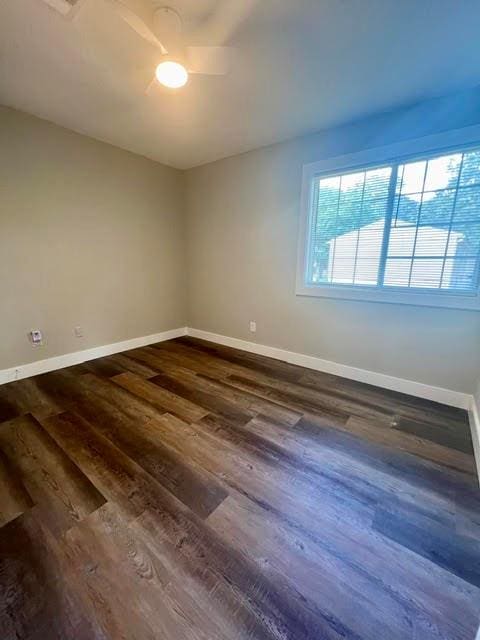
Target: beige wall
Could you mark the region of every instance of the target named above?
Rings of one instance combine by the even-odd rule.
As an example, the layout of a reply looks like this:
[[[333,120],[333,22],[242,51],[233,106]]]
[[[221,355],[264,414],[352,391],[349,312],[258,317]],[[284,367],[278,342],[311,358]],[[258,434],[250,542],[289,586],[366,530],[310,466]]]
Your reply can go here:
[[[0,107],[0,369],[53,356],[184,326],[186,321],[184,256],[183,177],[180,172],[12,110]],[[33,328],[42,328],[46,339],[45,347],[32,348],[26,334]],[[75,338],[72,331],[77,324],[84,328],[85,338]]]
[[[471,393],[480,368],[480,313],[409,306],[296,297],[294,292],[301,172],[303,163],[404,139],[403,131],[419,135],[444,128],[461,109],[443,104],[444,113],[430,119],[416,111],[372,119],[363,123],[251,152],[183,173],[9,109],[0,108],[0,369],[186,325],[329,359],[333,361]],[[46,337],[45,347],[33,348],[27,340],[28,330],[41,327]],[[74,338],[73,327],[82,325],[86,337]],[[257,320],[258,334],[248,332],[249,320]],[[184,203],[187,207],[187,245],[184,233]],[[423,123],[419,132],[413,124]]]
[[[336,362],[472,394],[480,365],[480,313],[476,312],[400,305],[301,297],[295,296],[295,281],[302,164],[328,157],[405,139],[407,135],[418,136],[463,124],[454,120],[455,108],[440,100],[433,115],[425,106],[393,115],[387,115],[352,126],[254,151],[187,171],[187,256],[189,291],[188,326],[323,358]],[[249,320],[257,321],[257,334],[249,333]]]

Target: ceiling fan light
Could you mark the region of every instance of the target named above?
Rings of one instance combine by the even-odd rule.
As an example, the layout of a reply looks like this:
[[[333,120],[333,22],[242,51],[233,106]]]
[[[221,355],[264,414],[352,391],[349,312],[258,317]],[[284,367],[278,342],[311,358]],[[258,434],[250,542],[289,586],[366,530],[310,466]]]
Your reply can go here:
[[[188,73],[184,66],[177,62],[169,60],[161,62],[157,67],[156,72],[156,77],[159,83],[169,88],[179,88],[185,85],[188,80]]]

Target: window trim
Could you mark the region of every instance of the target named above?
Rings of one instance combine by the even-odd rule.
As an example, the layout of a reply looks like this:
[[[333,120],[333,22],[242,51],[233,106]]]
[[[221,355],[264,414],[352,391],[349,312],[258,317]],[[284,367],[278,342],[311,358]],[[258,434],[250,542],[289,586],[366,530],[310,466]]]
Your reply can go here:
[[[313,213],[314,178],[344,173],[354,170],[424,159],[433,155],[466,150],[480,147],[480,126],[477,125],[380,147],[373,147],[363,151],[331,158],[303,165],[298,245],[296,283],[296,295],[373,302],[404,304],[418,306],[440,307],[480,311],[480,285],[476,293],[469,294],[449,292],[445,293],[433,293],[423,288],[405,291],[387,288],[375,289],[363,285],[306,284],[305,277],[308,267],[309,261],[311,217]]]

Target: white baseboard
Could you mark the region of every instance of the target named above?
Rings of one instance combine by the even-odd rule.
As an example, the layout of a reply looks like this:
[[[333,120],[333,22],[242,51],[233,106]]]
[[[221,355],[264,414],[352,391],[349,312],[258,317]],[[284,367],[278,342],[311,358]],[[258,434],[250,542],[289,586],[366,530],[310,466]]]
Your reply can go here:
[[[187,335],[253,353],[266,356],[300,366],[415,396],[452,406],[468,410],[475,456],[479,478],[480,480],[480,408],[472,395],[391,376],[273,347],[192,328],[183,327],[159,333],[101,346],[21,365],[0,371],[0,385],[13,381],[60,369],[105,356]]]
[[[0,370],[0,385],[13,381],[29,377],[75,365],[90,360],[144,346],[176,338],[187,334],[187,327],[177,328],[159,333],[101,346],[62,355],[30,363],[7,369]]]
[[[319,358],[247,341],[192,328],[180,328],[67,354],[13,367],[8,369],[0,370],[0,384],[71,366],[82,362],[186,335],[199,338],[216,343],[280,360],[304,367],[332,374],[384,388],[424,398],[468,410],[473,414],[472,408],[474,401],[472,395],[425,384],[326,360]],[[476,407],[477,425],[479,411]]]
[[[471,431],[473,446],[479,480],[480,482],[480,407],[477,403],[474,396],[472,398],[471,405],[469,409],[469,419]],[[480,628],[479,631],[479,635],[478,640],[480,640]]]
[[[471,409],[472,395],[452,390],[446,389],[363,369],[281,349],[192,328],[187,328],[188,335],[216,343],[280,360],[297,365],[380,387],[423,398],[467,410]]]

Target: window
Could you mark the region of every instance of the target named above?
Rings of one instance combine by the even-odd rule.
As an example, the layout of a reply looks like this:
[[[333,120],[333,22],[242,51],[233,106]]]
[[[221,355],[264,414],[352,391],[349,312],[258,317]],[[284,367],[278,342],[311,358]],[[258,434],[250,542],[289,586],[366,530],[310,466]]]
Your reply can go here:
[[[479,308],[480,236],[480,147],[405,158],[399,160],[330,171],[318,171],[318,165],[307,166],[304,176],[304,220],[300,245],[299,274],[297,292],[303,294],[471,308]]]

